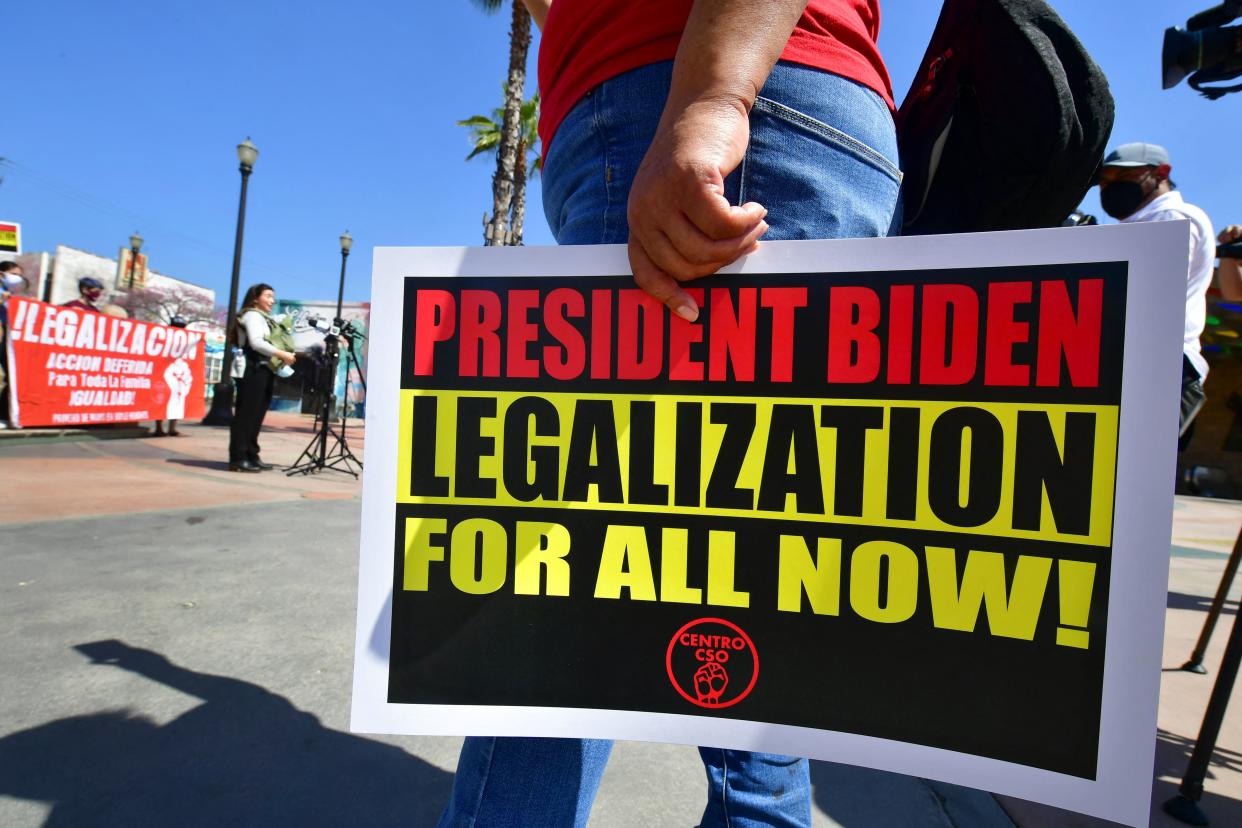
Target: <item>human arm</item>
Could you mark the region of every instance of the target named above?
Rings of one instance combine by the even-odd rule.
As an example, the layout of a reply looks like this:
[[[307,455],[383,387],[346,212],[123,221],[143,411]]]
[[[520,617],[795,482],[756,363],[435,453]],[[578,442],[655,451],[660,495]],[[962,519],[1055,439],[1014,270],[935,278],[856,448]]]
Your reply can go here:
[[[1232,301],[1242,301],[1242,259],[1230,257],[1221,257],[1216,272],[1216,281],[1225,299]],[[1219,244],[1226,244],[1242,240],[1242,225],[1229,225],[1222,230],[1217,239]]]
[[[629,197],[629,259],[638,286],[688,320],[697,319],[698,307],[678,283],[709,275],[751,250],[767,228],[765,208],[754,202],[732,207],[724,196],[724,178],[740,164],[749,140],[749,111],[806,5],[806,0],[695,0],[675,60],[669,96],[654,138],[636,175]]]
[[[522,0],[528,12],[538,28],[541,32],[544,27],[549,9],[553,0]]]
[[[290,366],[297,359],[293,353],[278,349],[267,340],[270,330],[268,321],[260,312],[251,310],[243,313],[240,319],[240,323],[244,330],[249,347],[264,357],[276,357]]]

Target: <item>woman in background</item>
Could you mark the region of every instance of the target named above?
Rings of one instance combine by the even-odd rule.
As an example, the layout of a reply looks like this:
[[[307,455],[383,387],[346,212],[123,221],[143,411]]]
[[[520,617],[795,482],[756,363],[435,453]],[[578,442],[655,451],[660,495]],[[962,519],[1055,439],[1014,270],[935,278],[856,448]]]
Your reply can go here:
[[[235,357],[245,362],[240,378],[236,381],[235,409],[230,431],[229,471],[253,473],[273,467],[260,459],[258,435],[272,397],[275,374],[271,366],[274,360],[292,366],[296,360],[293,352],[279,349],[270,341],[273,324],[269,315],[275,303],[274,289],[267,284],[259,283],[250,287],[245,294],[236,327],[237,344],[243,352]]]

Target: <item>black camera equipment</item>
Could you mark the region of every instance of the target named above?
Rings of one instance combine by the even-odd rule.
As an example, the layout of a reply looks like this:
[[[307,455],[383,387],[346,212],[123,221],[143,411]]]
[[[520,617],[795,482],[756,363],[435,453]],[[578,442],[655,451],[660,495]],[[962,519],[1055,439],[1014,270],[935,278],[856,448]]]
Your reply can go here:
[[[1242,0],[1227,0],[1190,18],[1184,30],[1172,26],[1165,31],[1162,54],[1163,89],[1170,89],[1189,75],[1188,84],[1210,100],[1215,100],[1228,93],[1242,90],[1242,84],[1227,86],[1204,86],[1205,83],[1214,83],[1231,80],[1242,75],[1242,26],[1225,25],[1242,15]]]
[[[1242,258],[1242,241],[1237,241],[1227,244],[1218,244],[1216,250],[1217,258]]]
[[[347,419],[349,396],[349,377],[355,370],[361,377],[362,371],[354,346],[355,333],[346,337],[342,326],[338,316],[332,329],[338,332],[325,335],[324,358],[318,367],[319,375],[317,379],[318,395],[313,437],[294,463],[284,471],[288,475],[313,473],[328,469],[344,472],[357,478],[363,464],[350,450],[347,437]],[[337,400],[335,389],[341,355],[341,340],[348,344],[345,354],[346,364],[346,377],[345,394],[339,409],[339,430],[333,423]]]
[[[1094,226],[1099,224],[1098,219],[1093,215],[1080,211],[1076,210],[1071,213],[1062,221],[1061,226],[1065,227],[1088,226]]]

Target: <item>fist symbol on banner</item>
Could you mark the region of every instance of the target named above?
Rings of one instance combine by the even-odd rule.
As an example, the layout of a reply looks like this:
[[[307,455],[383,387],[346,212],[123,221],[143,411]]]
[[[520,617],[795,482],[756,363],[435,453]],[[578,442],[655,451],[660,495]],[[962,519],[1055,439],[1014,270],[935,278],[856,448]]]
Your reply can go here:
[[[665,668],[674,690],[685,701],[700,708],[721,709],[735,705],[747,697],[755,686],[759,672],[758,654],[751,639],[739,626],[725,619],[708,617],[693,620],[685,624],[672,635],[665,654]]]
[[[722,695],[728,684],[729,680],[727,672],[723,666],[716,662],[708,662],[699,667],[694,676],[694,684],[699,703],[710,705],[718,704]]]

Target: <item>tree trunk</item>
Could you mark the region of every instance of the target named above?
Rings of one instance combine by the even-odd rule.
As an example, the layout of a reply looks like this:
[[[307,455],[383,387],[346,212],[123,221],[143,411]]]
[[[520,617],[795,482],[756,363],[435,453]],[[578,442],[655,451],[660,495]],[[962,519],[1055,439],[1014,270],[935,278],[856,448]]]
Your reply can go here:
[[[518,246],[523,244],[522,238],[523,234],[526,198],[527,168],[526,153],[527,149],[524,141],[520,141],[515,160],[515,190],[512,214],[511,244]]]
[[[531,39],[529,15],[521,0],[513,0],[510,39],[510,57],[501,137],[497,152],[497,170],[493,179],[494,204],[491,224],[485,232],[485,243],[489,245],[503,245],[512,242],[508,221],[512,206],[515,188],[516,155],[520,139],[521,121],[521,106],[524,95],[526,61]]]

